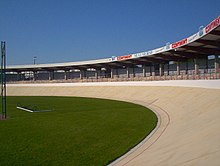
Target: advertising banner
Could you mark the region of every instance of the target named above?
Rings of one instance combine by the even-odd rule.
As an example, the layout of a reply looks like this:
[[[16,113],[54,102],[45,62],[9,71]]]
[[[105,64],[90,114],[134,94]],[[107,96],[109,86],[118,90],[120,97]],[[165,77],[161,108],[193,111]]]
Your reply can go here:
[[[203,26],[199,27],[199,31],[191,36],[187,38],[181,40],[171,44],[168,41],[165,46],[155,49],[149,51],[132,54],[120,56],[116,57],[117,56],[112,56],[110,59],[110,61],[120,61],[135,58],[144,57],[160,53],[173,49],[177,49],[179,47],[183,46],[192,42],[202,37],[213,30],[214,29],[220,25],[220,16],[219,16],[215,19],[204,28]]]

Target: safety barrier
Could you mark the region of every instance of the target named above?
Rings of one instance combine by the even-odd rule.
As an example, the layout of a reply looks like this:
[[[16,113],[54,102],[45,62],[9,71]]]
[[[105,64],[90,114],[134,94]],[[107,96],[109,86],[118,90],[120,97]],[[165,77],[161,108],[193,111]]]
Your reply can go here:
[[[180,75],[166,75],[168,74],[161,76],[152,76],[140,77],[142,76],[134,77],[127,78],[125,77],[105,78],[88,78],[78,79],[80,78],[74,79],[70,79],[64,80],[66,79],[52,80],[32,80],[24,81],[26,80],[18,81],[8,81],[8,83],[64,83],[83,82],[114,82],[133,81],[153,81],[172,80],[207,80],[220,79],[220,72],[216,73],[216,72],[205,73],[201,73],[195,74],[193,71],[192,73],[186,74],[181,73]]]

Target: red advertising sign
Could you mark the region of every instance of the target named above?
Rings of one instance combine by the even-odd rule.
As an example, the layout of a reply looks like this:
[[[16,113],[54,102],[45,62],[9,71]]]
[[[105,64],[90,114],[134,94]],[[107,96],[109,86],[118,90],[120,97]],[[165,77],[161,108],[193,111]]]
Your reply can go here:
[[[209,24],[205,27],[205,32],[208,33],[209,32],[220,24],[220,16],[214,20]]]
[[[126,55],[118,57],[117,56],[117,60],[124,60],[132,58],[132,54],[128,54],[130,55]]]
[[[176,48],[183,45],[187,43],[187,38],[184,39],[179,41],[175,43],[172,43],[172,48]]]

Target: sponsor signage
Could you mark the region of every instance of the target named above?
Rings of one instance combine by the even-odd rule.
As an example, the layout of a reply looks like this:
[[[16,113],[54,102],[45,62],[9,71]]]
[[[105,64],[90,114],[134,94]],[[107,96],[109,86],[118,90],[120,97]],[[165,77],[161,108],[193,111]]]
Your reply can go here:
[[[220,24],[220,16],[214,20],[209,24],[205,27],[205,32],[208,33],[215,28]]]
[[[132,58],[132,54],[128,54],[130,55],[126,55],[117,57],[117,59],[118,61],[123,60],[129,59]]]
[[[171,47],[173,48],[173,49],[181,46],[186,44],[187,42],[187,38],[184,39],[179,41],[175,43],[172,43]]]
[[[160,52],[164,51],[165,47],[162,47],[154,50],[153,51],[155,54]]]
[[[208,33],[218,26],[220,25],[220,16],[217,17],[217,18],[210,23],[205,27],[201,26],[199,27],[199,31],[195,34],[189,37],[179,41],[171,44],[168,41],[165,46],[152,50],[149,51],[132,54],[122,56],[116,57],[118,56],[113,56],[109,59],[112,61],[120,61],[128,59],[135,58],[143,57],[151,55],[161,53],[159,52],[167,51],[171,49],[175,49],[182,46],[192,42],[207,34]]]
[[[188,43],[189,43],[197,39],[198,38],[198,34],[197,36],[198,32],[197,34],[195,34],[189,37],[188,39]]]
[[[151,55],[152,54],[152,50],[146,52],[144,52],[133,54],[132,53],[134,59],[135,58]]]

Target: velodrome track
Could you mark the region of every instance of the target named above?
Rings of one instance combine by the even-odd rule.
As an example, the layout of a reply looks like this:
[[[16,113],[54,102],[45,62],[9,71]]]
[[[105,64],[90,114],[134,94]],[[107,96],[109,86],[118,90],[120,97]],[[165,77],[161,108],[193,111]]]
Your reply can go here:
[[[115,162],[114,165],[145,166],[147,165],[152,166],[177,166],[181,165],[185,166],[192,165],[208,166],[206,165],[216,166],[220,164],[220,85],[220,80],[191,80],[186,81],[173,81],[139,82],[119,82],[97,83],[41,84],[11,84],[7,85],[7,94],[11,96],[75,96],[100,98],[121,100],[140,104],[150,108],[158,114],[159,122],[157,128],[148,139],[143,142],[135,149]]]

